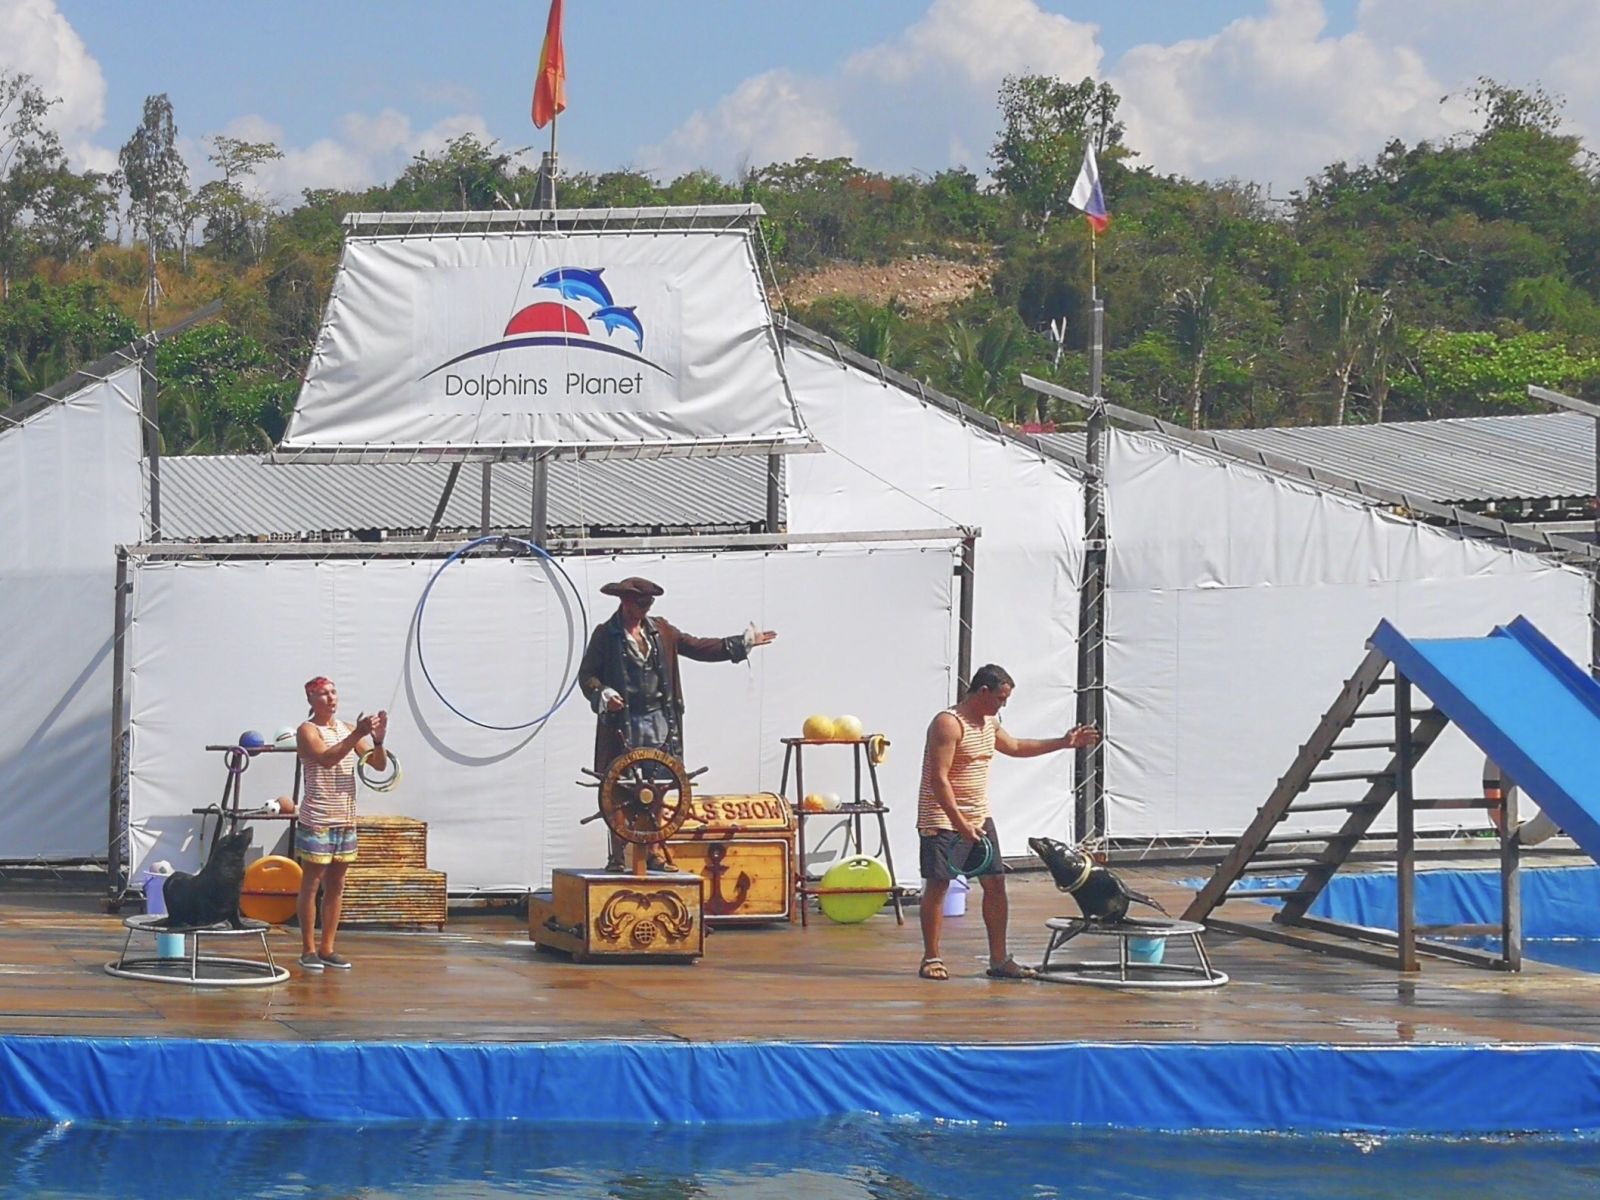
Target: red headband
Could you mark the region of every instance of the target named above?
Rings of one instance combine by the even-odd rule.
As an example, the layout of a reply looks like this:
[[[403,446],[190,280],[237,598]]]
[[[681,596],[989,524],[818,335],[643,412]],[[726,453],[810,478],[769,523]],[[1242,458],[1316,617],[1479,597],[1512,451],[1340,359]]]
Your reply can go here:
[[[321,690],[332,685],[333,681],[327,677],[319,675],[308,681],[305,685],[305,690],[308,695],[316,690]]]

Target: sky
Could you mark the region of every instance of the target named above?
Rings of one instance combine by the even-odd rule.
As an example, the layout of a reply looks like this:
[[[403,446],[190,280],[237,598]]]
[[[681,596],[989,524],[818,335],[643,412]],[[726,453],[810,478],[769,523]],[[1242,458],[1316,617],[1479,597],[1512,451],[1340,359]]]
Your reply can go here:
[[[568,108],[556,125],[563,170],[639,169],[664,179],[701,167],[730,178],[745,168],[799,157],[848,155],[870,170],[927,176],[957,166],[985,176],[999,123],[996,94],[1004,76],[1026,73],[1108,80],[1122,96],[1127,143],[1158,173],[1258,182],[1283,199],[1329,162],[1370,160],[1389,139],[1446,139],[1474,126],[1468,90],[1480,75],[1565,96],[1567,128],[1600,148],[1600,3],[1578,0],[610,0],[566,0]],[[0,0],[0,69],[27,72],[58,104],[51,116],[77,166],[111,169],[149,94],[167,93],[195,183],[208,179],[207,139],[219,135],[275,142],[286,154],[259,176],[273,198],[291,204],[306,187],[356,188],[393,180],[412,158],[466,132],[536,156],[550,140],[529,121],[529,99],[548,7],[546,0],[184,0]]]

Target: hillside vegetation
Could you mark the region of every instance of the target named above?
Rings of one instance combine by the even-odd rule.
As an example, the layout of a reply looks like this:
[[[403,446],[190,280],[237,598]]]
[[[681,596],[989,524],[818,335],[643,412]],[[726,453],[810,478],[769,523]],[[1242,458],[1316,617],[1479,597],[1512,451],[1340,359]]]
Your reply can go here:
[[[1106,309],[1106,395],[1127,406],[1195,426],[1368,422],[1526,410],[1528,382],[1600,400],[1600,178],[1593,155],[1561,126],[1559,99],[1483,81],[1474,92],[1481,125],[1447,142],[1391,143],[1371,162],[1330,164],[1281,204],[1248,181],[1205,183],[1154,173],[1124,139],[1116,94],[1105,85],[1028,76],[1005,81],[991,163],[925,177],[886,176],[846,159],[805,159],[758,168],[733,181],[700,171],[663,183],[627,169],[560,180],[562,207],[759,202],[774,305],[860,351],[1012,421],[1059,417],[1017,382],[1022,370],[1086,388],[1091,245],[1085,223],[1066,203],[1088,138],[1095,140],[1113,224],[1097,245],[1098,289]],[[225,316],[162,344],[160,426],[166,453],[261,450],[280,437],[314,339],[349,212],[529,207],[538,182],[522,156],[467,136],[415,161],[394,181],[360,191],[308,190],[292,208],[269,204],[253,180],[276,146],[211,138],[211,182],[192,189],[167,97],[151,97],[113,175],[73,172],[43,119],[52,103],[26,76],[0,72],[0,409],[61,378],[74,367],[220,298]],[[1063,321],[1067,336],[1059,354],[1049,330]]]

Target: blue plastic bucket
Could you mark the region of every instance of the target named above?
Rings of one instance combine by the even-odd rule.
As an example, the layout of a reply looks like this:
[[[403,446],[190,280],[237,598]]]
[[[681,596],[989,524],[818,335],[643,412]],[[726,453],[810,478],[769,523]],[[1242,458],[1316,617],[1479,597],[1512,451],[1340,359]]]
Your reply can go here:
[[[146,873],[143,887],[147,915],[166,915],[163,891],[166,875]],[[186,938],[182,934],[156,933],[157,953],[159,957],[180,959],[187,956]]]
[[[1165,938],[1127,938],[1129,962],[1151,965],[1159,965],[1163,961]]]

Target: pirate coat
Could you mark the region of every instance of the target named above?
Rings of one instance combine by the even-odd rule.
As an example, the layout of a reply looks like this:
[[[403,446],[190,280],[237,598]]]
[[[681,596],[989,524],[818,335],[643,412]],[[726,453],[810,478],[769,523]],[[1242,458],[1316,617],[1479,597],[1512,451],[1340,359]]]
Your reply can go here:
[[[614,759],[626,750],[621,722],[608,720],[601,698],[603,690],[610,687],[630,703],[660,704],[682,738],[684,704],[679,671],[679,656],[706,662],[741,662],[749,655],[743,637],[705,638],[687,635],[660,617],[646,617],[644,625],[660,653],[660,697],[630,697],[626,664],[626,639],[620,611],[594,629],[579,669],[579,686],[598,717],[593,768],[602,774]]]

